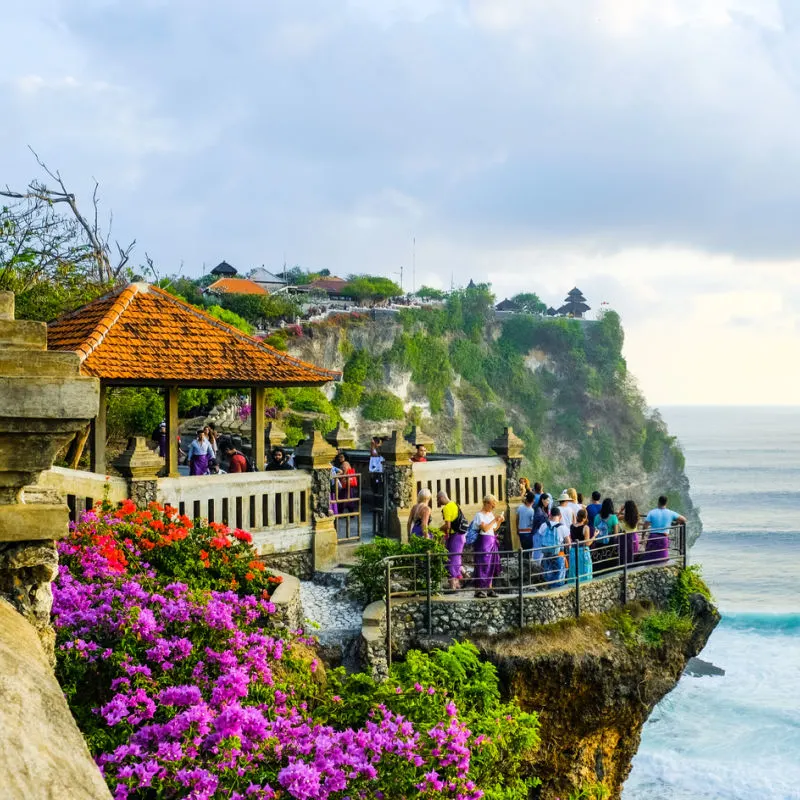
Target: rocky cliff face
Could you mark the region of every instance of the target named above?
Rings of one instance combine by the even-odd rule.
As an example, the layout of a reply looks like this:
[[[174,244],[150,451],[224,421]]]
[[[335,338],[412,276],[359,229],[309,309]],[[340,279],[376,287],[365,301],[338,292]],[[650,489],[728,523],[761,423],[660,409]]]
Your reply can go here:
[[[499,429],[484,437],[476,436],[475,411],[467,407],[460,398],[463,379],[457,374],[445,395],[443,412],[432,414],[425,394],[412,382],[410,373],[383,365],[379,367],[381,374],[370,378],[400,398],[407,414],[414,411],[423,430],[434,438],[438,452],[487,453],[489,440],[499,433]],[[677,452],[667,447],[648,471],[637,453],[625,458],[614,458],[612,467],[603,470],[603,482],[597,488],[620,504],[627,499],[634,499],[642,509],[652,507],[660,494],[667,493],[673,504],[690,518],[690,536],[697,537],[701,531],[700,521],[689,494],[689,483]],[[289,345],[291,354],[328,368],[342,370],[346,362],[345,354],[362,348],[375,358],[387,352],[403,330],[401,323],[388,319],[362,320],[343,326],[330,325],[312,326],[311,335],[291,339]],[[549,490],[555,491],[581,482],[575,475],[556,465],[566,463],[576,444],[570,437],[560,434],[546,421],[545,430],[534,430],[541,461],[552,466]],[[360,409],[342,409],[342,415],[360,446],[366,446],[373,433],[389,433],[393,428],[404,428],[407,419],[376,422],[364,419]],[[557,366],[545,350],[531,349],[524,360],[525,367],[547,384],[545,373]],[[602,430],[618,409],[606,412],[602,407],[585,413],[578,425],[584,430]],[[506,402],[504,406],[507,422],[525,435],[516,425],[524,410]],[[483,346],[491,350],[500,328],[488,328]],[[522,471],[532,479],[542,478],[530,463]],[[330,399],[334,396],[334,386],[325,389]],[[584,491],[594,487],[581,486]]]
[[[601,783],[611,791],[610,798],[619,798],[640,741],[642,726],[655,706],[677,683],[689,659],[701,651],[720,618],[715,608],[702,595],[692,595],[693,625],[690,635],[667,637],[659,647],[628,644],[615,632],[606,628],[607,619],[591,615],[574,624],[547,626],[507,637],[486,638],[478,642],[484,656],[496,664],[505,696],[517,698],[524,709],[540,714],[542,740],[533,769],[542,781],[536,800],[557,800],[582,787]]]

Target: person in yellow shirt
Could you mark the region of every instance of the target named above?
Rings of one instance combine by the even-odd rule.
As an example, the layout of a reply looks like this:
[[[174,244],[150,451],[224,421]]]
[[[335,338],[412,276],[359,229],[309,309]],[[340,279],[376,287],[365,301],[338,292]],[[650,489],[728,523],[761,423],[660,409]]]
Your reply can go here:
[[[451,501],[445,492],[441,491],[437,495],[437,506],[442,509],[443,523],[442,530],[445,536],[445,543],[450,555],[448,559],[449,590],[454,591],[460,588],[461,584],[462,555],[466,539],[466,531],[468,527],[468,523],[457,503]]]

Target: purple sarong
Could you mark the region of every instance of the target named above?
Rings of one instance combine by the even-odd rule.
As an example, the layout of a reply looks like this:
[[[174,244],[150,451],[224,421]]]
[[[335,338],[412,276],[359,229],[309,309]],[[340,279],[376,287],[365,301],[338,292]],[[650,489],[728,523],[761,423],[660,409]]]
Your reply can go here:
[[[479,534],[474,546],[474,581],[476,589],[490,589],[493,578],[500,574],[500,559],[497,539],[494,534]]]
[[[453,534],[448,535],[446,546],[450,555],[448,559],[448,574],[451,579],[459,579],[461,576],[462,560],[462,555],[466,539],[466,534]]]
[[[619,539],[619,565],[634,564],[635,557],[639,550],[640,545],[638,532],[634,531],[630,532],[623,532]]]
[[[669,557],[669,536],[665,533],[659,533],[651,532],[647,539],[644,553],[640,555],[639,562],[654,563],[658,563],[667,561]]]
[[[209,470],[209,454],[194,454],[190,461],[190,475],[197,476],[208,474]]]

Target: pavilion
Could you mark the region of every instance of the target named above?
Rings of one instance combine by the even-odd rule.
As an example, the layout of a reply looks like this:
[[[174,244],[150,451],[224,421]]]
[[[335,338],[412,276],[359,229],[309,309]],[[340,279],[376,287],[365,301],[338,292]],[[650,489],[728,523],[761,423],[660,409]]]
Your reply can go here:
[[[585,312],[590,311],[590,306],[586,304],[586,299],[578,288],[573,288],[568,294],[564,304],[558,310],[559,315],[582,319]]]
[[[106,396],[108,387],[144,386],[161,388],[164,393],[168,437],[167,472],[169,476],[178,476],[178,394],[181,388],[248,388],[251,398],[251,433],[253,462],[263,466],[265,458],[265,393],[271,387],[321,386],[340,377],[340,373],[320,368],[272,348],[158,288],[144,283],[134,283],[120,288],[53,322],[48,327],[48,349],[74,352],[80,356],[80,374],[100,378],[100,403],[98,415],[91,427],[92,471],[102,474],[106,473]]]

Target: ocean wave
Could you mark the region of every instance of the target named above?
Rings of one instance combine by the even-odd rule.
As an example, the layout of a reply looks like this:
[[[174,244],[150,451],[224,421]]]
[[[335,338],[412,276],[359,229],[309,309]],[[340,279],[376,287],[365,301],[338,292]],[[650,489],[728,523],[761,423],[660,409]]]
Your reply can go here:
[[[722,626],[736,630],[756,631],[762,633],[783,635],[796,632],[800,635],[800,613],[775,613],[753,612],[732,612],[723,614],[722,621]]]

